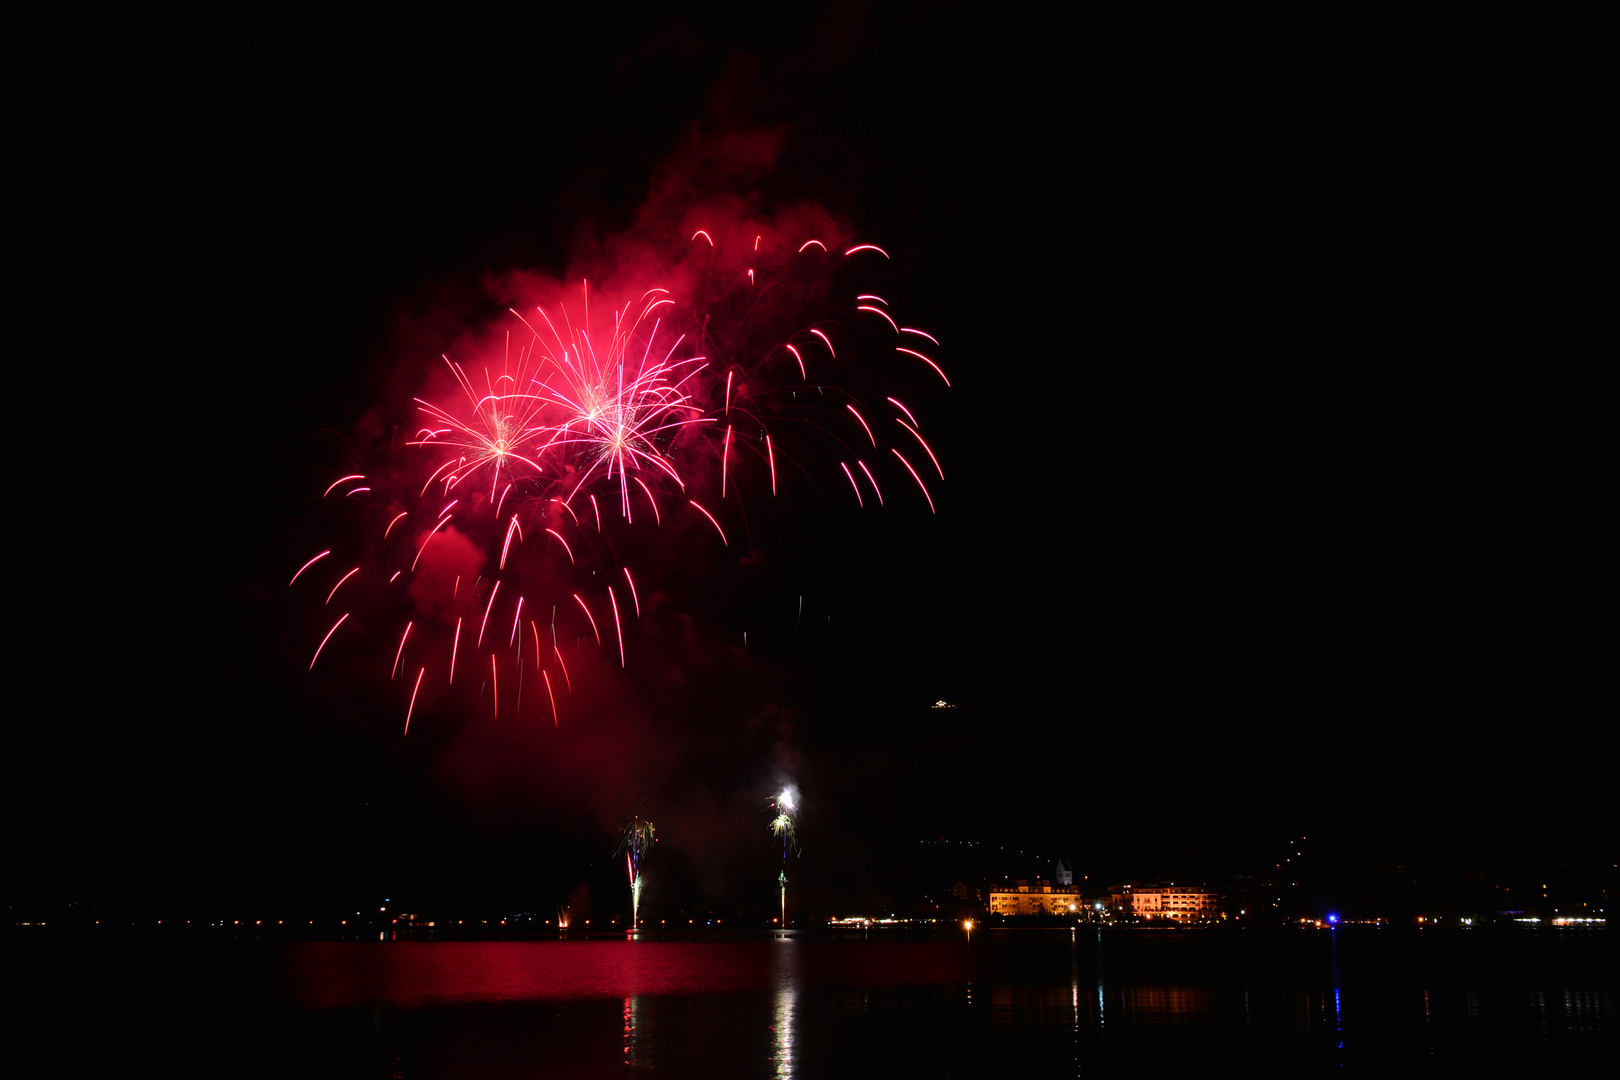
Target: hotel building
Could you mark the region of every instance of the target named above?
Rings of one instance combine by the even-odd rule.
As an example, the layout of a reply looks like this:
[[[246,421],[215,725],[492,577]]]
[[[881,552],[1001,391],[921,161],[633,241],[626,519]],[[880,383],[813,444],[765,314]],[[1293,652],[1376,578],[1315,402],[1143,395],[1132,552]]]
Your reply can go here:
[[[1180,922],[1200,922],[1211,921],[1217,918],[1218,893],[1204,886],[1173,885],[1139,886],[1129,885],[1110,888],[1109,904],[1118,914],[1147,919],[1165,919]]]
[[[1084,906],[1079,888],[1072,885],[1054,885],[1045,879],[1037,879],[1032,883],[1024,878],[1010,883],[989,886],[987,893],[987,904],[990,914],[1007,915],[1066,915],[1076,913]]]

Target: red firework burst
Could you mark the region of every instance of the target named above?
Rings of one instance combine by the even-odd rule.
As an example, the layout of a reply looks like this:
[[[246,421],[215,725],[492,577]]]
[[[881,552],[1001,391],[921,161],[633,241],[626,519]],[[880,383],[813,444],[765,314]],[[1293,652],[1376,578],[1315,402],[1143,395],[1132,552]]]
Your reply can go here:
[[[656,286],[620,305],[604,304],[582,282],[576,303],[515,309],[499,357],[468,363],[443,357],[455,385],[450,395],[415,398],[421,425],[407,442],[408,461],[373,477],[351,472],[327,487],[323,499],[355,500],[359,534],[312,557],[293,574],[289,586],[318,589],[333,618],[324,624],[310,667],[356,631],[350,616],[365,607],[370,627],[393,622],[385,658],[390,679],[409,683],[401,700],[406,732],[426,687],[453,685],[458,668],[480,678],[493,718],[523,716],[525,675],[546,689],[531,701],[536,716],[559,723],[556,689],[571,690],[563,638],[589,627],[588,640],[628,665],[626,634],[643,615],[634,575],[617,555],[626,529],[666,529],[690,515],[727,546],[722,501],[777,496],[789,466],[816,484],[839,476],[857,507],[870,508],[861,481],[882,508],[881,472],[918,491],[931,513],[937,508],[922,470],[945,475],[914,411],[894,396],[855,387],[922,365],[948,387],[933,334],[901,324],[886,299],[868,291],[832,301],[822,318],[801,323],[806,306],[825,298],[835,264],[889,257],[875,244],[855,244],[837,254],[816,238],[788,248],[781,265],[762,267],[757,236],[743,275],[729,272],[707,230],[698,230],[690,243],[709,246],[709,261],[690,297]],[[574,623],[557,633],[558,610]],[[592,328],[592,301],[605,310]],[[546,628],[534,617],[550,606]]]

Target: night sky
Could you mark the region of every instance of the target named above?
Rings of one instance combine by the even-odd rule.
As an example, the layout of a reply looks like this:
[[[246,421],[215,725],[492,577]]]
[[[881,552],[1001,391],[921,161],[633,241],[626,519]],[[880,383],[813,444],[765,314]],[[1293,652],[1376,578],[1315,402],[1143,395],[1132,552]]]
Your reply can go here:
[[[1063,856],[1098,873],[1148,873],[1169,853],[1260,860],[1301,834],[1369,859],[1606,852],[1614,835],[1597,817],[1608,768],[1589,740],[1613,722],[1595,689],[1600,657],[1596,429],[1576,419],[1579,391],[1552,371],[1572,347],[1562,312],[1577,302],[1533,212],[1518,213],[1487,133],[1410,103],[1422,80],[1359,69],[1349,36],[1312,35],[1283,54],[1229,26],[1213,50],[1201,27],[984,23],[975,8],[847,4],[776,16],[386,28],[357,24],[210,27],[205,40],[147,25],[76,55],[32,104],[12,328],[29,385],[10,530],[16,602],[9,765],[13,900],[213,908],[333,906],[375,894],[544,911],[594,874],[637,805],[663,827],[660,864],[681,903],[749,904],[775,881],[763,800],[785,771],[803,788],[806,895],[825,905],[888,892],[905,846],[942,835]],[[365,425],[468,327],[492,320],[489,282],[516,268],[559,276],[631,226],[661,176],[698,150],[766,133],[781,145],[771,169],[700,177],[771,207],[814,202],[896,256],[887,277],[909,316],[938,335],[953,388],[931,395],[928,427],[946,470],[937,517],[909,504],[866,516],[814,506],[701,571],[708,599],[689,608],[710,657],[675,698],[630,671],[568,737],[443,716],[400,740],[397,685],[305,674],[313,623],[284,585],[319,536],[318,493],[357,461]],[[791,606],[804,593],[837,630],[802,633]],[[759,650],[738,661],[734,644],[752,627]]]

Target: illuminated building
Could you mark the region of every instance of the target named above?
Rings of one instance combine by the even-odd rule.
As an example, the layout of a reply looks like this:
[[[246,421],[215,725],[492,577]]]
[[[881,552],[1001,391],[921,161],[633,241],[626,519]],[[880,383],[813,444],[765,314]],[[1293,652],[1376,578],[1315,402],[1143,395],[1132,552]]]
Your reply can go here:
[[[1021,879],[1009,884],[991,885],[988,891],[988,908],[991,914],[1008,915],[1065,915],[1077,912],[1084,906],[1079,888],[1069,885],[1053,885],[1045,879],[1036,879],[1034,883]]]
[[[1128,885],[1110,888],[1110,904],[1117,913],[1147,919],[1166,919],[1181,922],[1200,922],[1214,920],[1217,916],[1218,893],[1204,886],[1174,885],[1140,886]]]

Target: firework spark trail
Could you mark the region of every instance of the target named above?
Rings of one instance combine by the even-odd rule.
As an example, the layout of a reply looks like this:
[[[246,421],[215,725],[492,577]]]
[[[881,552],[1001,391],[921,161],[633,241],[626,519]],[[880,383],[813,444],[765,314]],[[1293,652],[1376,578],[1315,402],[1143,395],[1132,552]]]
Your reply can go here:
[[[331,554],[331,550],[327,550],[320,553],[301,566],[289,582],[289,587],[296,582],[299,577],[315,563],[321,559]]]
[[[727,468],[729,457],[732,430],[730,424],[726,427],[721,459],[722,469],[721,478],[721,497],[725,498],[727,483]]]
[[[782,839],[782,862],[779,877],[779,885],[781,897],[781,928],[786,929],[785,895],[787,882],[786,868],[790,847],[796,846],[796,832],[797,788],[789,783],[783,790],[773,797],[770,804],[776,811],[770,826],[772,833]]]
[[[360,568],[357,566],[343,576],[332,589],[323,605],[329,605],[331,600],[335,595],[338,589],[351,577],[359,572]]]
[[[621,658],[621,668],[626,667],[622,627],[615,595],[611,586],[607,590],[614,617],[616,634]]]
[[[906,469],[910,473],[925,496],[927,500],[932,513],[937,513],[932,499],[925,484],[915,470],[899,451],[891,448],[891,452],[899,459]]]
[[[918,442],[928,454],[942,481],[944,477],[943,470],[929,445],[913,427],[895,418],[898,423],[915,437]]]
[[[455,628],[450,661],[448,684],[453,684],[457,649],[459,645],[459,640],[462,622],[462,618],[458,617]]]
[[[873,447],[876,448],[877,444],[875,436],[866,421],[855,408],[853,405],[846,405],[846,407],[856,419],[860,423],[861,427],[866,433]]]
[[[917,421],[915,417],[906,406],[892,396],[885,399],[893,404],[903,412],[910,421],[912,425],[917,425]]]
[[[407,712],[403,735],[408,736],[408,733],[411,717],[414,711],[414,707],[425,671],[425,667],[419,670],[419,674],[414,686]]]
[[[443,518],[439,522],[424,540],[418,551],[416,556],[411,565],[410,570],[414,573],[422,555],[425,551],[428,544],[448,522],[450,518]]]
[[[864,507],[864,501],[860,493],[859,487],[855,480],[846,463],[840,461],[840,467],[848,479],[852,488],[856,495],[859,506]]]
[[[511,634],[509,637],[509,647],[515,643],[519,629],[519,623],[521,616],[521,610],[524,598],[520,596],[516,608]]]
[[[571,565],[576,562],[571,548],[563,537],[554,529],[548,527],[545,531],[557,539],[562,545],[569,558]]]
[[[856,310],[874,313],[880,316],[890,324],[894,329],[897,334],[899,331],[898,325],[888,313],[880,308],[868,305],[859,305]]]
[[[883,497],[877,483],[870,470],[864,462],[858,460],[857,464],[871,484],[881,507],[883,504]]]
[[[514,514],[510,520],[503,543],[499,568],[505,569],[513,534],[516,533],[520,542],[522,541],[522,534],[517,515]]]
[[[951,384],[949,379],[941,368],[931,359],[923,354],[907,348],[897,346],[896,351],[900,353],[904,353],[920,359],[936,372],[945,383],[948,388]]]
[[[401,637],[400,643],[390,675],[391,681],[398,669],[399,663],[402,656],[406,641],[408,639],[413,622],[408,621]]]
[[[350,613],[346,613],[337,620],[337,621],[327,633],[317,648],[308,668],[312,670],[315,663],[327,643],[335,632],[348,618]]]
[[[501,581],[496,581],[491,591],[490,597],[481,624],[477,642],[477,647],[481,647],[488,620],[498,594]]]
[[[636,816],[626,826],[621,835],[620,848],[625,854],[627,871],[632,898],[632,932],[639,927],[639,905],[644,886],[643,864],[655,842],[655,830],[653,824]]]
[[[657,502],[651,491],[640,477],[636,477],[635,480],[645,493],[654,513],[655,524],[661,525],[661,517],[659,513]]]
[[[573,597],[587,617],[589,621],[598,645],[600,646],[601,642],[601,638],[595,622],[594,617],[585,603],[576,592]]]
[[[695,508],[707,518],[719,534],[724,544],[729,547],[729,542],[726,538],[725,532],[713,515],[711,514],[694,500],[689,500],[691,505]]]
[[[565,688],[572,692],[571,679],[568,672],[566,664],[558,647],[554,644],[553,649],[564,677],[565,681]]]
[[[412,399],[423,423],[405,444],[417,458],[394,473],[345,473],[321,493],[368,507],[391,567],[363,557],[341,576],[324,578],[326,606],[343,590],[351,609],[404,578],[401,590],[386,593],[404,621],[388,678],[406,669],[404,650],[445,656],[453,685],[463,621],[481,614],[473,650],[482,654],[490,620],[513,612],[509,638],[522,687],[521,611],[536,591],[574,599],[600,649],[603,639],[589,600],[563,583],[568,574],[623,572],[637,621],[641,616],[637,583],[616,552],[617,530],[637,527],[663,528],[660,498],[678,497],[697,510],[729,548],[723,519],[753,495],[785,493],[778,456],[818,484],[814,452],[865,436],[873,450],[889,449],[937,513],[929,488],[901,450],[880,439],[868,416],[886,400],[905,417],[895,421],[924,450],[941,481],[944,471],[913,410],[895,397],[837,387],[840,369],[867,382],[886,356],[897,375],[919,359],[949,385],[945,372],[932,358],[895,340],[940,347],[933,333],[898,323],[889,300],[868,291],[814,316],[817,323],[768,341],[774,330],[710,318],[732,295],[747,309],[796,274],[821,274],[825,261],[773,264],[751,230],[747,285],[704,286],[702,307],[655,287],[593,319],[590,287],[581,284],[579,311],[562,302],[510,311],[523,329],[505,332],[491,359],[472,365],[443,355],[441,371],[454,392],[439,399],[429,392]],[[889,258],[877,244],[853,244],[839,255],[817,238],[795,249],[805,260]],[[542,656],[535,624],[535,666],[546,685],[555,727],[559,721],[549,664],[554,658],[569,690],[572,682],[557,639],[553,606],[552,657]],[[864,509],[858,468],[882,507],[880,466],[849,457],[836,463]],[[454,562],[479,552],[496,570],[458,574],[446,600],[427,601]],[[629,650],[615,588],[597,579],[612,612],[622,669]],[[323,574],[330,547],[302,564],[288,582]],[[718,257],[725,253],[709,230],[699,229],[691,241]],[[581,495],[590,503],[592,531],[584,530],[571,500]],[[651,511],[651,526],[639,526],[632,494],[637,489]],[[428,664],[420,664],[406,713],[407,730]],[[324,633],[309,667],[348,618],[347,612]],[[498,664],[490,651],[493,714],[498,719]],[[706,506],[717,480],[722,503]],[[809,367],[830,383],[809,385]],[[688,491],[694,472],[703,482]]]
[[[638,620],[640,616],[639,605],[639,598],[632,578],[628,567],[622,568],[632,594],[634,609]]]

